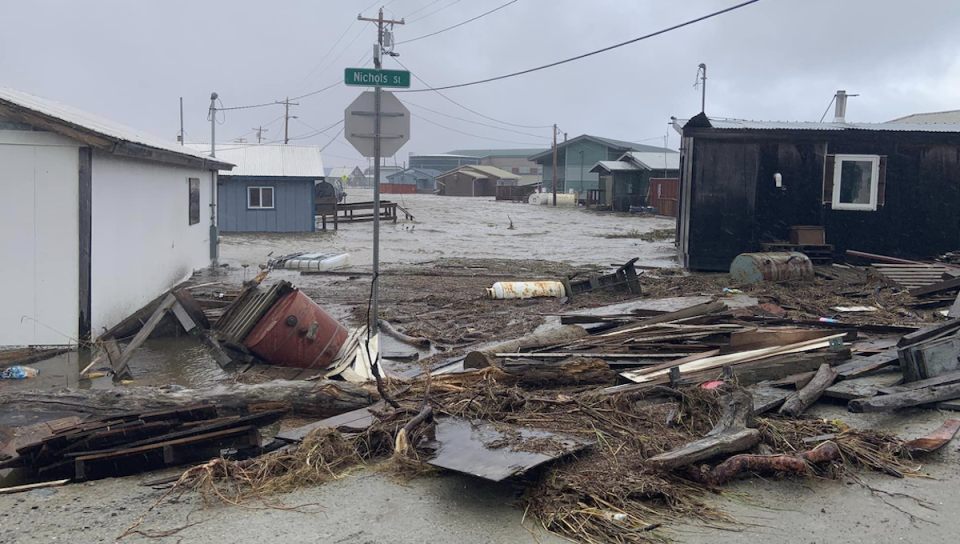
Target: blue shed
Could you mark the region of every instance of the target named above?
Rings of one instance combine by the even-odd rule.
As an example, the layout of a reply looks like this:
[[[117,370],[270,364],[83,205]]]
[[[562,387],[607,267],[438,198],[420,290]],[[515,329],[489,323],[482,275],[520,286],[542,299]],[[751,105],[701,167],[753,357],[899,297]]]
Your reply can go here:
[[[417,192],[432,193],[436,188],[436,177],[442,173],[441,171],[424,168],[409,168],[386,176],[389,184],[416,185]]]
[[[218,216],[220,232],[310,232],[315,230],[315,184],[324,180],[324,170],[319,147],[307,145],[262,144],[239,146],[231,144],[217,150],[217,158],[237,165],[235,169],[218,177]]]

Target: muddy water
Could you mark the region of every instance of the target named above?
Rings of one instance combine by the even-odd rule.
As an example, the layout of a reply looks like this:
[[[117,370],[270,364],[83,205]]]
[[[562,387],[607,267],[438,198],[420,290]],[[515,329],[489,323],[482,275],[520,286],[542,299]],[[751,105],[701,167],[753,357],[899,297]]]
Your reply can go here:
[[[672,218],[634,216],[607,212],[595,212],[573,207],[552,207],[494,201],[491,197],[448,197],[432,195],[383,195],[383,199],[394,201],[410,211],[415,220],[406,220],[401,211],[397,223],[381,223],[381,263],[406,264],[448,258],[541,259],[580,265],[621,263],[638,256],[638,264],[654,266],[676,266],[675,253],[672,240],[651,243],[633,238],[608,239],[602,236],[635,231],[642,233],[675,227],[675,222]],[[254,276],[257,264],[266,263],[272,251],[274,256],[303,251],[349,253],[352,266],[367,266],[372,260],[372,223],[341,224],[338,231],[292,234],[224,234],[221,249],[222,260],[232,265],[249,264],[248,275]],[[372,191],[353,188],[349,191],[348,202],[372,201]],[[508,229],[512,220],[515,229]]]

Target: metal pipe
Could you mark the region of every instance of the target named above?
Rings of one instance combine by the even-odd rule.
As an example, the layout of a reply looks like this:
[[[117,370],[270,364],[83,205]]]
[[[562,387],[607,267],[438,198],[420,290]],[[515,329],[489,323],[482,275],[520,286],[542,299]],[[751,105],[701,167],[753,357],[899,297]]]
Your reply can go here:
[[[183,117],[183,100],[181,96],[180,99],[180,142],[183,147],[185,138],[183,126],[184,126]]]
[[[214,91],[211,95],[211,103],[209,111],[210,112],[211,130],[211,151],[210,153],[211,157],[215,157],[215,137],[216,115],[216,101],[219,95]]]

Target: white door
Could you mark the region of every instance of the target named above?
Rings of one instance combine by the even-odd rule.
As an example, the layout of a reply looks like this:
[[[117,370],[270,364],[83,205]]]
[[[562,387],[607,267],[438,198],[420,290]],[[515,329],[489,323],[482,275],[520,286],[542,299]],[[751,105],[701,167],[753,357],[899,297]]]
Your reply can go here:
[[[0,131],[0,261],[4,267],[4,286],[0,300],[0,346],[27,345],[62,345],[76,343],[79,316],[78,195],[78,178],[79,154],[77,145],[64,140],[62,145],[36,145],[38,141],[61,142],[56,136],[28,131]],[[16,143],[22,140],[30,143]]]

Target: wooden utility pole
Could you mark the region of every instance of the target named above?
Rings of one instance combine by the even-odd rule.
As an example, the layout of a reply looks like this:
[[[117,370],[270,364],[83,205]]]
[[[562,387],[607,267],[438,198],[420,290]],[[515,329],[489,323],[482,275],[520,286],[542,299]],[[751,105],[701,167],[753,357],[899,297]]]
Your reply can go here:
[[[553,206],[556,207],[557,203],[557,132],[557,126],[558,125],[554,124],[553,129]]]
[[[266,129],[261,126],[251,129],[257,132],[257,140],[258,144],[262,143],[262,133],[264,132],[268,132],[269,130],[270,129]]]
[[[296,119],[296,116],[290,116],[289,112],[289,108],[292,104],[293,106],[299,105],[299,103],[294,102],[290,102],[289,98],[286,98],[283,102],[278,101],[275,103],[285,105],[285,111],[284,134],[284,144],[289,144],[289,120],[292,118]]]

